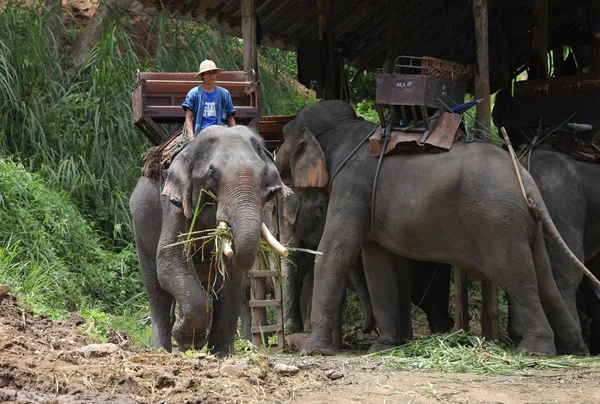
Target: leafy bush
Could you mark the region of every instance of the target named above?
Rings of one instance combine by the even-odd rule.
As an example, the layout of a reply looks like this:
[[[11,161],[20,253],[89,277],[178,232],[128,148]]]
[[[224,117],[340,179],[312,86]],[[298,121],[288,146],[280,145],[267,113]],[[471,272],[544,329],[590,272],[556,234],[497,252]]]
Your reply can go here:
[[[67,311],[75,311],[86,305],[93,306],[112,312],[122,312],[140,304],[137,299],[141,292],[137,261],[132,247],[127,247],[119,253],[104,250],[90,226],[68,199],[65,192],[48,186],[39,175],[28,173],[23,166],[8,159],[0,159],[0,234],[5,235],[0,240],[0,282],[10,284],[27,297],[34,304],[34,309],[59,315]]]
[[[106,246],[123,248],[133,240],[128,208],[128,198],[139,175],[141,153],[151,145],[132,125],[131,94],[134,88],[134,72],[138,69],[145,71],[196,71],[202,58],[212,58],[225,69],[242,70],[243,52],[240,40],[214,31],[198,23],[161,18],[137,18],[134,22],[122,13],[102,37],[79,70],[74,72],[67,68],[71,63],[67,56],[58,57],[64,49],[56,49],[40,34],[48,17],[41,6],[10,3],[0,10],[0,103],[0,125],[7,133],[0,141],[0,147],[17,156],[29,169],[62,186],[94,227],[102,232]],[[294,113],[303,105],[312,100],[300,95],[290,81],[288,68],[268,65],[268,58],[289,59],[289,53],[268,49],[262,51],[266,63],[260,67],[264,115]]]

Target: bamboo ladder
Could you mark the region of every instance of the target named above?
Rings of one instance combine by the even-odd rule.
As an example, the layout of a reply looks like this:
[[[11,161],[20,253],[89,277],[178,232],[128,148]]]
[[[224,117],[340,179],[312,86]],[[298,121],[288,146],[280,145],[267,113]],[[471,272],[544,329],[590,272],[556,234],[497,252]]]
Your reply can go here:
[[[271,353],[284,349],[285,345],[283,321],[283,301],[281,284],[279,280],[279,274],[276,268],[261,268],[262,264],[260,260],[257,260],[250,272],[250,279],[251,283],[249,304],[251,311],[252,322],[251,327],[252,343],[255,348]],[[275,201],[266,203],[263,211],[264,221],[267,226],[273,235],[279,239],[278,202],[280,197],[277,197]],[[274,307],[276,311],[276,323],[271,325],[267,322],[266,307]],[[269,284],[272,284],[273,288],[274,299],[267,299],[267,292]],[[276,344],[269,345],[268,338],[272,333],[276,333],[277,337]]]

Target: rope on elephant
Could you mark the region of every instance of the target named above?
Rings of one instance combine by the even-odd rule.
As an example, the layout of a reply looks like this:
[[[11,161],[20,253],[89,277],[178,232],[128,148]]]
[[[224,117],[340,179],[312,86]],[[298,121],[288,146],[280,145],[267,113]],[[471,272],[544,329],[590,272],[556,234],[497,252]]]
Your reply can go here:
[[[534,215],[537,213],[533,211],[530,201],[527,196],[523,182],[521,176],[519,168],[519,164],[514,151],[512,144],[504,127],[500,127],[505,142],[508,148],[509,152],[516,174],[519,186],[524,200],[529,209]]]

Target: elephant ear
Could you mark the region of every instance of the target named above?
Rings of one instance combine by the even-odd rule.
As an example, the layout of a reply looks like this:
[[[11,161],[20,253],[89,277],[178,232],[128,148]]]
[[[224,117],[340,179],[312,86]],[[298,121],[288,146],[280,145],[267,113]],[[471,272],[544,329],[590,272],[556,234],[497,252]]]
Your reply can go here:
[[[325,156],[320,145],[311,130],[307,127],[305,127],[302,134],[295,143],[290,158],[291,171],[294,182],[294,187],[313,187],[324,188],[328,183],[329,179]]]
[[[261,158],[265,161],[266,167],[265,178],[261,192],[261,197],[265,203],[274,193],[279,192],[281,197],[285,198],[294,193],[285,185],[282,180],[272,156],[268,150],[264,148],[262,148]]]
[[[300,205],[300,201],[297,195],[295,194],[283,199],[283,217],[290,225],[294,225],[295,221],[296,221]]]
[[[183,210],[185,217],[191,219],[193,215],[192,200],[192,185],[190,167],[184,153],[180,153],[173,161],[169,167],[166,181],[161,194],[168,197],[171,203]]]

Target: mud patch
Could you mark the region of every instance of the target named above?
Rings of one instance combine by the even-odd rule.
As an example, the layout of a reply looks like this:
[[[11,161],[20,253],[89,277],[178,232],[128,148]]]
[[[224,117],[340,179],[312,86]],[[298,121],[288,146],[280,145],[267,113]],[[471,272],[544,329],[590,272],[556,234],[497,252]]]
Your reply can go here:
[[[78,327],[83,320],[75,314],[60,323],[45,317],[36,317],[28,310],[19,306],[15,297],[9,296],[0,302],[0,402],[17,403],[157,403],[283,402],[372,403],[421,403],[438,402],[473,403],[594,403],[600,395],[600,367],[574,371],[530,371],[513,376],[488,376],[394,371],[391,359],[350,356],[303,358],[287,354],[266,356],[253,354],[223,361],[202,352],[189,355],[149,351],[133,346],[122,332],[112,343],[100,344],[81,334]]]

